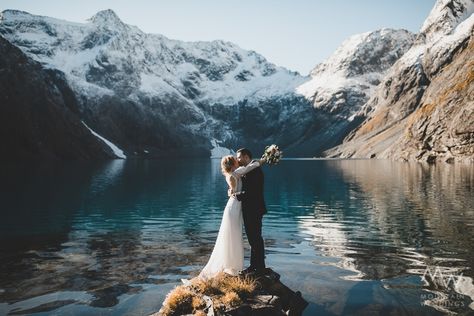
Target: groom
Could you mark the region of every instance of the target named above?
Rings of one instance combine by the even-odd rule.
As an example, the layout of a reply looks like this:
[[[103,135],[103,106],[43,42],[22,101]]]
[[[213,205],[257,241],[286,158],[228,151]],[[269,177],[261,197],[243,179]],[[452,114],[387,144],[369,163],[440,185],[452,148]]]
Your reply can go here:
[[[263,274],[265,270],[264,253],[264,242],[262,236],[262,221],[263,215],[267,212],[263,195],[264,181],[264,175],[262,170],[259,166],[242,177],[242,191],[246,192],[238,197],[242,204],[242,210],[245,230],[251,250],[250,266],[242,271],[241,274],[247,274],[252,273],[259,274]],[[237,159],[240,166],[247,166],[252,160],[252,155],[249,149],[243,148],[237,151]]]

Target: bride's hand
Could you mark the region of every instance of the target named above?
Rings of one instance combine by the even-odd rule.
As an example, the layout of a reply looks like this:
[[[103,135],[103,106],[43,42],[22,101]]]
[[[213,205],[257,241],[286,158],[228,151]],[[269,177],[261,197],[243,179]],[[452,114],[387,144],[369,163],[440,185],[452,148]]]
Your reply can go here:
[[[232,194],[232,189],[229,188],[227,192],[228,193],[228,197],[231,197],[233,193]]]

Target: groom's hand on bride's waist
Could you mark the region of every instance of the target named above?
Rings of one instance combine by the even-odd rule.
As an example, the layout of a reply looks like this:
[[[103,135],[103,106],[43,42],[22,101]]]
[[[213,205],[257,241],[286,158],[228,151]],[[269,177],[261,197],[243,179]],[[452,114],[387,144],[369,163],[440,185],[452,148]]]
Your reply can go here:
[[[242,201],[242,195],[240,194],[236,194],[235,197],[238,201]]]
[[[239,191],[241,192],[237,192],[233,194],[233,197],[237,199],[238,201],[242,201],[242,197],[244,193],[245,195],[245,191]]]

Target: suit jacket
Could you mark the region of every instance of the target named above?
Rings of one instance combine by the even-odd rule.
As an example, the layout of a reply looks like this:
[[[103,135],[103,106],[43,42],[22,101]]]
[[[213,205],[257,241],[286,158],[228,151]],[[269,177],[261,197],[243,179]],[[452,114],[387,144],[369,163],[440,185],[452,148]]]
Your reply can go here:
[[[251,212],[255,212],[262,215],[268,212],[267,211],[264,199],[264,175],[261,167],[257,167],[243,176],[242,177],[242,191],[246,191],[242,196],[242,213]]]

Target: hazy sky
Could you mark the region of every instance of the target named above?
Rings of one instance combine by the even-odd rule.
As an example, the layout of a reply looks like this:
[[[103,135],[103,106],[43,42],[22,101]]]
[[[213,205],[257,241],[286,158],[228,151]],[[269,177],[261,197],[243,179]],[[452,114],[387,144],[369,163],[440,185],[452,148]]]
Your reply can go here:
[[[245,49],[254,50],[266,57],[269,61],[306,75],[318,63],[324,60],[350,35],[375,30],[383,27],[402,28],[415,32],[419,30],[424,20],[434,5],[435,0],[268,0],[168,0],[164,1],[140,0],[83,0],[77,1],[67,0],[1,0],[0,9],[17,9],[76,22],[84,22],[96,12],[103,9],[113,9],[125,23],[135,25],[147,33],[161,33],[169,38],[190,41],[220,39],[233,42]]]

